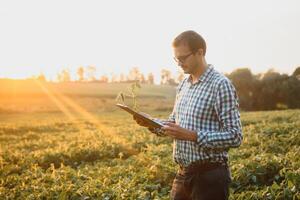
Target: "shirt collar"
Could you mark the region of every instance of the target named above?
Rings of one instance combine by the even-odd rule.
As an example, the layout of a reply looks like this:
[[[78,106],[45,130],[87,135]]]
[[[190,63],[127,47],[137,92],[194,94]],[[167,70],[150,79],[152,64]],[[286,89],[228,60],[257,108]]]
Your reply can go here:
[[[212,73],[211,73],[213,70],[213,65],[209,64],[206,69],[205,71],[199,78],[195,84],[199,83],[200,82],[204,82],[208,80],[209,80],[210,76],[211,78]],[[188,82],[192,83],[192,79],[191,74],[188,78]]]

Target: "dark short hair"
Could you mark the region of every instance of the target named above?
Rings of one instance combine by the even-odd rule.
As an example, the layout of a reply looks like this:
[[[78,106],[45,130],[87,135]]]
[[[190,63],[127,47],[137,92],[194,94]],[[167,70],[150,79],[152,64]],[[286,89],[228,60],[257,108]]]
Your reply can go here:
[[[192,52],[196,52],[199,49],[203,49],[203,53],[205,57],[206,51],[206,43],[202,36],[197,33],[197,32],[190,30],[183,32],[176,37],[173,41],[172,45],[174,46],[172,47],[177,47],[183,44],[188,45],[188,46]]]

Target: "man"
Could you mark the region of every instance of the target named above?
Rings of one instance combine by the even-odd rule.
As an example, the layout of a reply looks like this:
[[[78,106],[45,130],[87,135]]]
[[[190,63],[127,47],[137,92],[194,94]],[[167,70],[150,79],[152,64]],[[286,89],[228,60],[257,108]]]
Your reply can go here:
[[[228,199],[229,193],[229,184],[231,180],[230,170],[228,168],[228,149],[240,146],[242,139],[242,134],[240,116],[238,109],[238,98],[235,89],[228,78],[216,71],[212,65],[207,64],[205,59],[206,49],[206,44],[204,39],[197,33],[193,31],[185,31],[179,35],[174,39],[173,44],[175,59],[178,64],[188,76],[178,85],[175,104],[172,113],[162,129],[167,136],[174,138],[174,148],[173,153],[174,161],[179,165],[179,169],[173,183],[171,194],[171,199],[178,200],[198,199],[205,200],[218,200]],[[135,119],[140,125],[147,126],[145,122]]]

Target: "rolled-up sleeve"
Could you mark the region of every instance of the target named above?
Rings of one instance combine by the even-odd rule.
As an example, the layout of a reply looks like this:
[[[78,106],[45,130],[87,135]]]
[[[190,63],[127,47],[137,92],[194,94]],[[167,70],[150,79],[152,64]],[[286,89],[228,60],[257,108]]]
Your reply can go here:
[[[218,89],[216,99],[214,106],[215,111],[221,126],[221,129],[218,131],[209,131],[201,130],[197,131],[197,141],[200,146],[204,148],[217,149],[225,149],[239,147],[241,144],[243,137],[242,133],[242,129],[239,110],[238,97],[235,89],[231,82],[227,79],[225,79],[220,83],[220,87]]]

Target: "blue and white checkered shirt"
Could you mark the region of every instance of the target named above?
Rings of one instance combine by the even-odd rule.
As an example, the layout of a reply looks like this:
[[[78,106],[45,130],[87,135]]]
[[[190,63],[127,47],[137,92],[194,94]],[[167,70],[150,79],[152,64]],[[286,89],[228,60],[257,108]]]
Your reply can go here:
[[[197,142],[175,139],[174,142],[173,157],[176,163],[182,166],[187,166],[193,162],[197,161],[220,162],[227,162],[228,158],[228,149],[232,147],[237,147],[241,144],[242,138],[242,133],[239,109],[238,98],[234,87],[228,78],[214,69],[212,65],[209,65],[203,75],[201,75],[196,83],[192,84],[190,76],[184,79],[177,87],[176,99],[173,111],[169,118],[169,119],[184,128],[198,132],[197,133]]]

